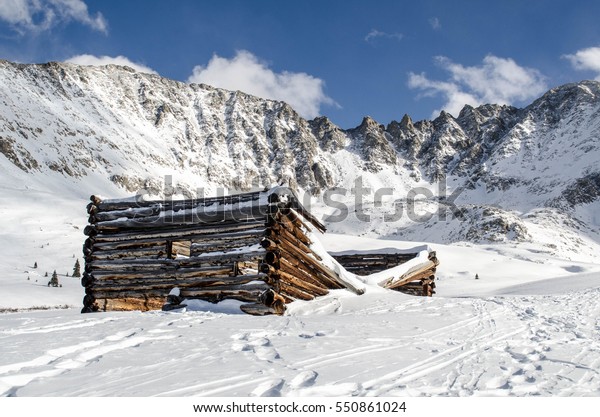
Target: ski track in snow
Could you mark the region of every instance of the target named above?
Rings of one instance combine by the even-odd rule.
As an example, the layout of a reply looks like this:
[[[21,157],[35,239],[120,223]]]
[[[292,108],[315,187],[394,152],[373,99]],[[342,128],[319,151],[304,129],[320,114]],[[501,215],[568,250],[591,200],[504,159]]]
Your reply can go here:
[[[165,313],[105,313],[81,317],[75,310],[0,314],[0,348],[5,353],[0,362],[0,392],[5,396],[76,396],[81,395],[144,396],[450,396],[597,395],[600,390],[600,288],[563,295],[417,299],[376,294],[363,305],[343,298],[335,302],[337,313],[258,317],[201,312]]]

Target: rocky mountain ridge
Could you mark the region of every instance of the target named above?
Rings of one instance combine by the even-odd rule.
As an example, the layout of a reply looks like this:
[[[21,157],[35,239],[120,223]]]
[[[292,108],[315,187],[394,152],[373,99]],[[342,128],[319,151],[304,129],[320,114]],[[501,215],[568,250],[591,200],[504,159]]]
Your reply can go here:
[[[476,107],[465,106],[457,118],[443,111],[435,120],[414,121],[407,115],[384,126],[368,116],[355,129],[341,129],[324,116],[308,121],[301,118],[288,104],[203,85],[187,84],[117,66],[91,67],[60,63],[33,65],[0,61],[0,174],[17,182],[43,182],[58,192],[68,186],[76,192],[88,194],[100,191],[116,196],[132,194],[142,189],[159,192],[165,189],[165,176],[172,177],[179,192],[192,196],[199,187],[213,193],[217,187],[239,190],[284,183],[301,189],[316,198],[336,186],[350,190],[358,177],[372,192],[383,187],[393,187],[393,200],[405,198],[407,191],[416,188],[431,190],[431,198],[421,206],[426,206],[457,190],[462,190],[455,202],[473,227],[455,227],[448,223],[398,221],[387,224],[359,224],[355,232],[387,236],[402,235],[415,240],[466,241],[532,241],[531,223],[543,218],[575,217],[596,230],[594,208],[600,194],[600,82],[586,81],[554,88],[525,108],[488,104]],[[499,233],[477,233],[478,227],[494,218]],[[591,249],[598,240],[594,231],[583,239]],[[356,203],[349,192],[343,201],[350,206]],[[332,210],[317,204],[324,217]],[[439,234],[427,233],[434,223]],[[377,204],[364,203],[369,211]]]

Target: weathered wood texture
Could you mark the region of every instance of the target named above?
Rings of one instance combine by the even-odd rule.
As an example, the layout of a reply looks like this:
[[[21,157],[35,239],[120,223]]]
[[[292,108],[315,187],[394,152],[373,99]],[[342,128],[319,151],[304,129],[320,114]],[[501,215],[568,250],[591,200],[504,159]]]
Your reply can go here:
[[[311,249],[309,230],[325,231],[325,227],[300,204],[295,194],[290,189],[278,188],[269,192],[254,192],[237,195],[193,200],[146,201],[138,198],[105,201],[94,195],[87,207],[90,224],[83,230],[87,237],[83,246],[85,265],[81,284],[85,287],[84,312],[115,310],[145,310],[160,309],[170,291],[177,287],[181,295],[169,297],[169,302],[192,298],[215,302],[232,298],[246,303],[240,309],[250,314],[283,314],[287,303],[297,300],[310,300],[327,294],[329,290],[345,288],[360,295],[362,290],[325,265],[320,256]],[[409,255],[378,255],[364,258],[339,258],[339,262],[353,272],[376,272],[405,261]],[[430,268],[411,275],[411,281],[425,278]],[[178,307],[169,303],[169,309]]]
[[[398,277],[393,276],[379,285],[387,288],[414,295],[433,296],[435,285],[434,281],[435,277],[436,268],[439,263],[436,256],[436,252],[429,252],[428,260],[408,270],[402,275]],[[417,253],[408,254],[400,253],[377,253],[365,253],[345,255],[337,255],[333,257],[347,270],[359,275],[367,275],[383,271],[405,263],[415,257]]]

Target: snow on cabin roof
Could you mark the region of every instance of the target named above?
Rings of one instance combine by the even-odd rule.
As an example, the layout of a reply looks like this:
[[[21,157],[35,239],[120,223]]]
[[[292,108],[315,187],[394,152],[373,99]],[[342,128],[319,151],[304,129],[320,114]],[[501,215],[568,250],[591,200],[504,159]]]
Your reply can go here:
[[[297,194],[288,187],[278,186],[270,189],[220,196],[176,199],[172,198],[154,199],[145,193],[126,198],[116,199],[103,199],[99,196],[92,196],[91,199],[101,211],[107,210],[116,211],[120,210],[130,212],[139,209],[155,208],[164,214],[193,214],[201,211],[205,213],[214,211],[233,210],[240,210],[252,207],[266,207],[270,204],[277,203],[285,204],[287,208],[293,209],[323,234],[327,228],[303,206]]]

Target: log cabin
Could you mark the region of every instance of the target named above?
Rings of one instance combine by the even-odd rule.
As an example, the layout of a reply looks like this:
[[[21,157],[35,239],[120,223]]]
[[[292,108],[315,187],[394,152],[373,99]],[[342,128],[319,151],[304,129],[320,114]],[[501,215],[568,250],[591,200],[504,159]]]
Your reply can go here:
[[[386,253],[358,252],[330,255],[314,242],[317,235],[326,231],[326,227],[304,208],[294,191],[286,187],[277,187],[267,190],[224,196],[196,199],[149,201],[140,196],[117,200],[106,200],[94,195],[87,207],[89,225],[83,230],[87,237],[83,246],[85,265],[82,284],[85,289],[82,312],[173,309],[183,306],[182,300],[198,299],[216,303],[228,299],[238,300],[242,311],[253,315],[284,314],[287,304],[297,300],[310,300],[328,294],[330,290],[345,289],[361,295],[364,291],[364,284],[357,276],[390,270],[416,257],[416,253]],[[411,293],[432,296],[435,270],[438,263],[434,252],[427,251],[427,262],[418,262],[399,276],[389,276],[379,284],[384,287]]]

